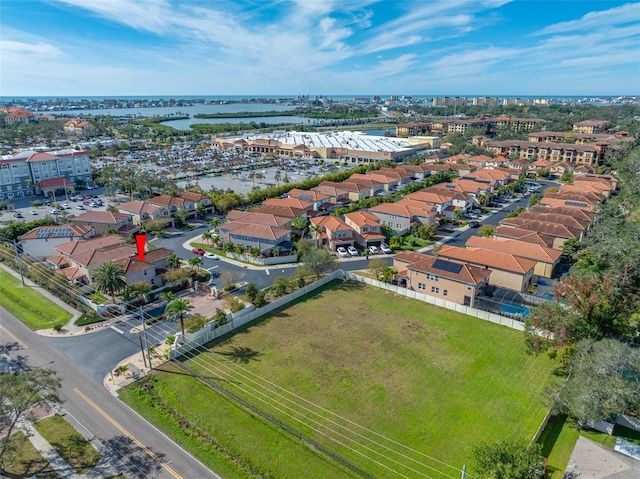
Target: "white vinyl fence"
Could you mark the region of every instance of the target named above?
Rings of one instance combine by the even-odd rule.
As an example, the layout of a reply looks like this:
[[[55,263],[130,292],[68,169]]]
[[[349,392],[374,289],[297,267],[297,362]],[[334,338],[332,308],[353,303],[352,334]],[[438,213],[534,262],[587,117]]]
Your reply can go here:
[[[452,310],[498,324],[522,331],[524,330],[524,323],[504,316],[455,303],[439,298],[380,281],[346,271],[342,273],[344,279],[351,280],[366,284],[398,294],[410,298]]]
[[[170,359],[175,359],[182,355],[232,331],[272,311],[281,307],[337,278],[341,280],[344,276],[343,270],[337,270],[314,282],[294,292],[280,298],[272,302],[261,308],[255,309],[251,306],[240,311],[229,315],[231,320],[223,326],[215,327],[215,323],[210,323],[201,330],[192,334],[186,334],[185,338],[188,342],[177,347],[169,353]]]

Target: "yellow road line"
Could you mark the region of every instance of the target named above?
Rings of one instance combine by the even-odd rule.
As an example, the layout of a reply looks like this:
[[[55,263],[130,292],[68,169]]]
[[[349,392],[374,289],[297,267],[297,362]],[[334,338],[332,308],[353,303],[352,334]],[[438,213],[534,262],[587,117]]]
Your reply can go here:
[[[0,329],[1,329],[7,334],[24,349],[28,349],[29,348],[12,333],[3,326],[0,323]]]
[[[126,436],[131,440],[154,460],[172,475],[175,479],[182,479],[182,477],[178,474],[157,456],[154,452],[149,449],[125,429],[107,414],[84,394],[76,388],[74,388],[74,392],[75,392],[92,407]]]

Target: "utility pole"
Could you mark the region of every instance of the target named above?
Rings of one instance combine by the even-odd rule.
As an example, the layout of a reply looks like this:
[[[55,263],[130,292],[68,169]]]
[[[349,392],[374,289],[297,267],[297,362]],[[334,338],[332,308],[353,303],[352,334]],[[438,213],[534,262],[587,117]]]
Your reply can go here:
[[[150,351],[149,345],[146,328],[146,320],[145,322],[143,315],[142,308],[141,306],[139,307],[140,313],[140,318],[142,322],[143,327],[143,331],[145,342],[148,360],[148,366],[151,371],[153,369]],[[144,350],[143,352],[143,357],[144,355]]]
[[[13,243],[14,249],[14,250],[18,263],[22,286],[25,286],[25,284],[22,267],[21,260],[21,258],[18,252],[17,244],[17,240],[14,239]]]
[[[463,465],[462,472],[462,474],[461,479],[466,479],[466,465]]]

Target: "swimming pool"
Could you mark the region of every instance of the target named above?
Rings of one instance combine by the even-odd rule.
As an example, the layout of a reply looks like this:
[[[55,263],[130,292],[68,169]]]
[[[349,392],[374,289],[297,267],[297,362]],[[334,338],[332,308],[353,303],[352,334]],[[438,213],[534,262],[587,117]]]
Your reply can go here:
[[[510,315],[514,315],[518,314],[522,316],[526,316],[530,315],[530,311],[527,307],[519,305],[512,303],[504,303],[500,309],[500,313],[505,313]]]

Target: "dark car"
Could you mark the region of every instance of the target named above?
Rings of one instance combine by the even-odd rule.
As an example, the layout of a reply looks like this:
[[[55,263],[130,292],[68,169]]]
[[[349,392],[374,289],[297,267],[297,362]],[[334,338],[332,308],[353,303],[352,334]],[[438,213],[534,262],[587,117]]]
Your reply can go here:
[[[472,228],[478,228],[480,225],[481,224],[477,221],[472,221],[469,223],[469,227]]]
[[[205,251],[203,249],[197,248],[193,248],[192,251],[193,253],[201,256],[205,254]]]
[[[15,213],[12,215],[17,218],[23,218],[23,215],[19,212]]]

